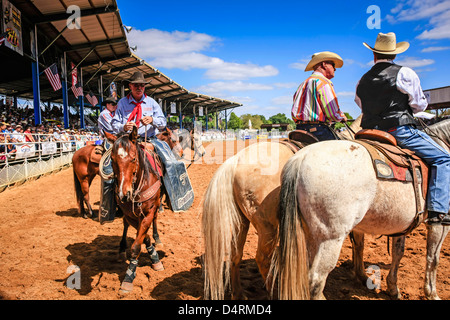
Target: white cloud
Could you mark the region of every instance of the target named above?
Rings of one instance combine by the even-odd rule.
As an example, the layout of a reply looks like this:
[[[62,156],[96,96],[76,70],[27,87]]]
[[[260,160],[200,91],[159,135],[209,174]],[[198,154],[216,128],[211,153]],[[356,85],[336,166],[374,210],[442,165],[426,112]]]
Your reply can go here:
[[[137,45],[137,54],[154,66],[158,68],[166,68],[171,69],[176,68],[187,70],[195,68],[200,69],[206,69],[206,77],[217,80],[242,80],[254,77],[264,77],[278,75],[278,70],[274,67],[270,65],[261,66],[250,63],[245,63],[227,62],[219,58],[206,55],[202,51],[212,49],[214,45],[218,43],[218,39],[209,35],[195,32],[184,32],[176,31],[170,32],[154,29],[150,29],[142,31],[133,29],[128,36],[130,46]]]
[[[435,63],[435,61],[431,59],[425,59],[410,57],[404,57],[404,58],[397,60],[396,59],[396,63],[402,66],[411,67],[409,68],[415,69],[413,68],[418,68],[433,64]]]
[[[274,83],[273,86],[277,88],[289,89],[298,87],[299,84],[294,82],[289,82],[285,83]]]
[[[210,48],[211,46],[217,39],[209,35],[195,32],[184,32],[176,31],[170,32],[153,29],[142,30],[133,29],[128,35],[128,40],[131,46],[137,45],[139,54],[143,58],[152,58],[172,55],[183,54],[189,52],[198,52]]]
[[[307,59],[301,59],[300,61],[293,63],[289,65],[290,68],[299,69],[303,71],[306,67],[308,63],[311,60]]]
[[[208,78],[212,79],[235,80],[242,79],[242,80],[254,77],[261,77],[274,76],[278,74],[278,70],[274,67],[270,65],[263,66],[259,66],[254,64],[249,63],[245,64],[233,63],[222,61],[209,68],[205,74]]]
[[[204,92],[207,94],[214,94],[219,95],[226,91],[230,92],[249,91],[266,91],[274,89],[272,86],[268,85],[254,83],[250,83],[241,81],[231,81],[229,82],[219,81],[203,85],[193,89],[193,91],[200,92]]]
[[[341,97],[346,97],[351,96],[351,97],[355,96],[355,92],[347,91],[343,91],[341,92],[337,92],[337,95]]]
[[[291,106],[293,102],[293,95],[288,95],[290,96],[282,96],[276,97],[272,99],[271,98],[271,103],[277,105],[287,105]]]
[[[386,20],[391,23],[406,21],[429,20],[429,24],[427,25],[427,29],[417,36],[418,39],[425,40],[450,39],[450,1],[446,0],[430,0],[426,1],[422,0],[410,0],[405,5],[399,4],[390,11],[395,15],[387,15]]]
[[[446,50],[450,50],[450,46],[431,46],[433,47],[428,47],[421,50],[421,52],[425,52],[423,53],[429,52],[442,51]]]

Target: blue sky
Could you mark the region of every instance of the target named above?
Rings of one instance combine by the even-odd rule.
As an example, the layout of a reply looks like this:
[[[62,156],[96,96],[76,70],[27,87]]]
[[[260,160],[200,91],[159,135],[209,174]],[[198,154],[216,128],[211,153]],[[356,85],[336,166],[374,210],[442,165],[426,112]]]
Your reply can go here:
[[[357,118],[361,111],[353,101],[356,83],[371,66],[372,54],[361,42],[366,42],[373,47],[378,32],[396,32],[398,42],[407,40],[411,46],[406,52],[397,56],[396,63],[413,68],[419,74],[423,90],[450,85],[450,0],[366,1],[345,2],[324,0],[315,2],[293,1],[234,1],[171,1],[117,0],[123,24],[134,28],[127,36],[131,46],[137,45],[137,55],[188,90],[242,103],[243,107],[233,109],[236,114],[261,114],[268,117],[282,112],[290,117],[292,97],[300,83],[307,78],[310,72],[304,72],[304,67],[314,53],[322,51],[334,51],[344,59],[344,67],[337,70],[333,82],[342,110]],[[379,8],[380,29],[372,28],[378,11],[367,10],[372,4]]]

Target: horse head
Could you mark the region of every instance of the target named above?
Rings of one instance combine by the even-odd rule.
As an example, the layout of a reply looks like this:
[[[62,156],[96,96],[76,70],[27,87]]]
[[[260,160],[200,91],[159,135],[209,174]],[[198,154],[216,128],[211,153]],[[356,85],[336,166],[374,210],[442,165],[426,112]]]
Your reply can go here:
[[[127,133],[123,134],[118,137],[109,134],[105,135],[109,140],[114,141],[111,153],[112,164],[114,173],[117,180],[116,189],[118,197],[121,202],[131,201],[133,196],[134,185],[138,177],[139,166],[141,159],[137,143],[137,128],[133,127],[132,131],[128,134]]]
[[[170,129],[166,127],[164,131],[160,132],[156,137],[160,140],[165,141],[169,146],[173,153],[177,155],[181,158],[182,158],[183,154],[183,148],[181,147],[179,137]]]

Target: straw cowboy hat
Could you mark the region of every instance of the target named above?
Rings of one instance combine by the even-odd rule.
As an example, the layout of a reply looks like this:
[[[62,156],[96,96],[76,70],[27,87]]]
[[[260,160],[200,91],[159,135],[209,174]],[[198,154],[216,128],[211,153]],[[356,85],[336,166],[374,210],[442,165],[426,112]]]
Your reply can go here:
[[[367,43],[363,42],[363,45],[374,52],[382,54],[391,55],[395,55],[401,53],[405,51],[409,48],[410,44],[406,41],[397,43],[396,40],[396,35],[392,32],[386,33],[388,34],[380,33],[378,35],[374,47],[369,46]]]
[[[335,67],[340,69],[343,65],[343,60],[340,56],[335,53],[327,51],[323,52],[321,52],[313,54],[311,60],[308,64],[305,69],[305,71],[312,71],[314,66],[318,64],[319,63],[326,61],[332,61],[335,63]]]
[[[148,84],[149,82],[145,80],[143,73],[139,71],[136,71],[133,75],[128,81],[130,83],[135,83]]]
[[[108,97],[103,101],[102,101],[101,105],[104,106],[106,106],[107,103],[110,103],[116,105],[117,103],[116,99],[113,97]]]

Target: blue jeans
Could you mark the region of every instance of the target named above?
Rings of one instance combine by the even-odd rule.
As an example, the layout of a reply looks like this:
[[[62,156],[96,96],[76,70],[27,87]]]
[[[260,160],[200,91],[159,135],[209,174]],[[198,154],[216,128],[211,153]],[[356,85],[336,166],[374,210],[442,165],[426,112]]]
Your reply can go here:
[[[450,190],[450,154],[436,143],[436,142],[425,133],[410,126],[398,126],[395,131],[389,133],[395,137],[399,146],[415,152],[415,154],[423,159],[430,166],[430,176],[427,201],[427,210],[434,211],[447,214],[449,212]]]

